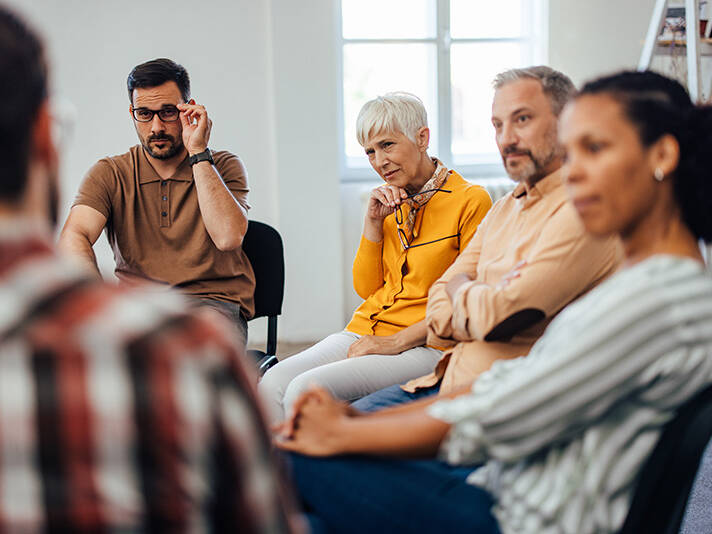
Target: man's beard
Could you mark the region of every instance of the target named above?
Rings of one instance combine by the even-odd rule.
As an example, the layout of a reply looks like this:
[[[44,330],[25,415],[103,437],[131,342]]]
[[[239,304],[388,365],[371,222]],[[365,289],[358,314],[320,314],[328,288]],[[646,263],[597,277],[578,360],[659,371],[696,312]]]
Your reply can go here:
[[[505,169],[511,179],[517,182],[535,182],[545,177],[552,161],[561,155],[561,149],[557,142],[556,131],[551,131],[546,134],[542,148],[535,153],[528,149],[519,149],[515,146],[506,147],[503,151],[502,157]],[[520,160],[515,168],[511,168],[507,163],[507,155],[514,153],[529,156],[524,160]]]
[[[180,153],[183,148],[182,138],[177,140],[172,136],[164,133],[162,134],[157,134],[149,135],[142,143],[142,145],[149,155],[156,159],[160,159],[162,160],[169,159]],[[152,146],[151,142],[157,140],[162,140],[169,145],[167,150],[163,151],[158,151],[154,148]]]

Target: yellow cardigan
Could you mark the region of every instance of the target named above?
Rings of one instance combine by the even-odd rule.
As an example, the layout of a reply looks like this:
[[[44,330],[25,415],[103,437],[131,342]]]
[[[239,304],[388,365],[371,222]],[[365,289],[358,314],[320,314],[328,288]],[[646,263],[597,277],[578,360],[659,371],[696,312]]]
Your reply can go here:
[[[453,170],[442,188],[453,192],[436,192],[418,214],[414,226],[414,235],[411,245],[428,242],[449,236],[453,237],[404,251],[398,236],[394,213],[388,216],[383,221],[384,240],[377,243],[370,241],[363,236],[353,265],[353,278],[355,291],[365,300],[356,310],[346,330],[357,334],[385,336],[393,334],[425,318],[428,291],[430,287],[445,271],[467,245],[492,204],[490,197],[484,188],[469,183]],[[403,206],[403,216],[407,216],[408,206]]]

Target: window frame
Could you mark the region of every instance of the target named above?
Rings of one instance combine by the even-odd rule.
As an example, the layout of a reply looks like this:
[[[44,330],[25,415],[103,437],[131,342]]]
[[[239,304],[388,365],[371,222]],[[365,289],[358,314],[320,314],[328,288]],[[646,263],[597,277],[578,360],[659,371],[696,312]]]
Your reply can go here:
[[[452,112],[451,65],[450,50],[453,43],[530,43],[530,64],[546,64],[548,60],[548,0],[521,0],[528,3],[528,10],[524,14],[532,19],[529,35],[513,38],[450,38],[450,0],[436,0],[436,36],[431,38],[407,38],[347,39],[343,37],[341,0],[334,0],[335,5],[337,55],[338,95],[338,117],[341,182],[358,182],[373,181],[376,177],[371,166],[349,168],[345,151],[344,96],[344,46],[348,44],[435,44],[437,67],[438,146],[432,151],[448,166],[452,166],[453,159],[452,148]],[[506,175],[498,155],[495,161],[484,163],[456,165],[457,171],[467,178],[490,179],[498,179]]]

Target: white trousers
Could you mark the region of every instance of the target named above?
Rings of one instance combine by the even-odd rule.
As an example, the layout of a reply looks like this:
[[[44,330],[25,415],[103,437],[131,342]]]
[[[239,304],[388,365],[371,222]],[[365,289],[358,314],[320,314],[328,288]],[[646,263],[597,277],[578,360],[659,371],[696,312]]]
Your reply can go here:
[[[402,383],[433,371],[442,354],[439,350],[422,346],[407,350],[397,355],[366,355],[353,358],[346,358],[349,346],[361,336],[344,331],[339,333],[333,334],[302,352],[287,358],[268,370],[259,384],[259,393],[266,404],[273,424],[282,421],[298,397],[313,385],[318,385],[328,390],[334,397],[347,401],[352,401],[389,386]]]

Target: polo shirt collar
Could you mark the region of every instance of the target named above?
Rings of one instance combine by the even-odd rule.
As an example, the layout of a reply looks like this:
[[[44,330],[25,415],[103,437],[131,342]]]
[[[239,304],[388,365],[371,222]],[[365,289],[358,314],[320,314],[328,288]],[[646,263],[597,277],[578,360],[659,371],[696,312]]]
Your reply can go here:
[[[535,186],[530,186],[525,182],[520,182],[515,188],[512,193],[513,197],[519,200],[522,204],[522,208],[525,209],[536,203],[537,201],[563,186],[563,175],[560,168],[555,171],[533,185]]]
[[[161,181],[161,178],[151,164],[147,156],[143,147],[138,145],[138,165],[139,183],[144,184]],[[187,154],[176,170],[175,174],[167,179],[169,180],[191,182],[193,179],[192,169],[189,163]]]

